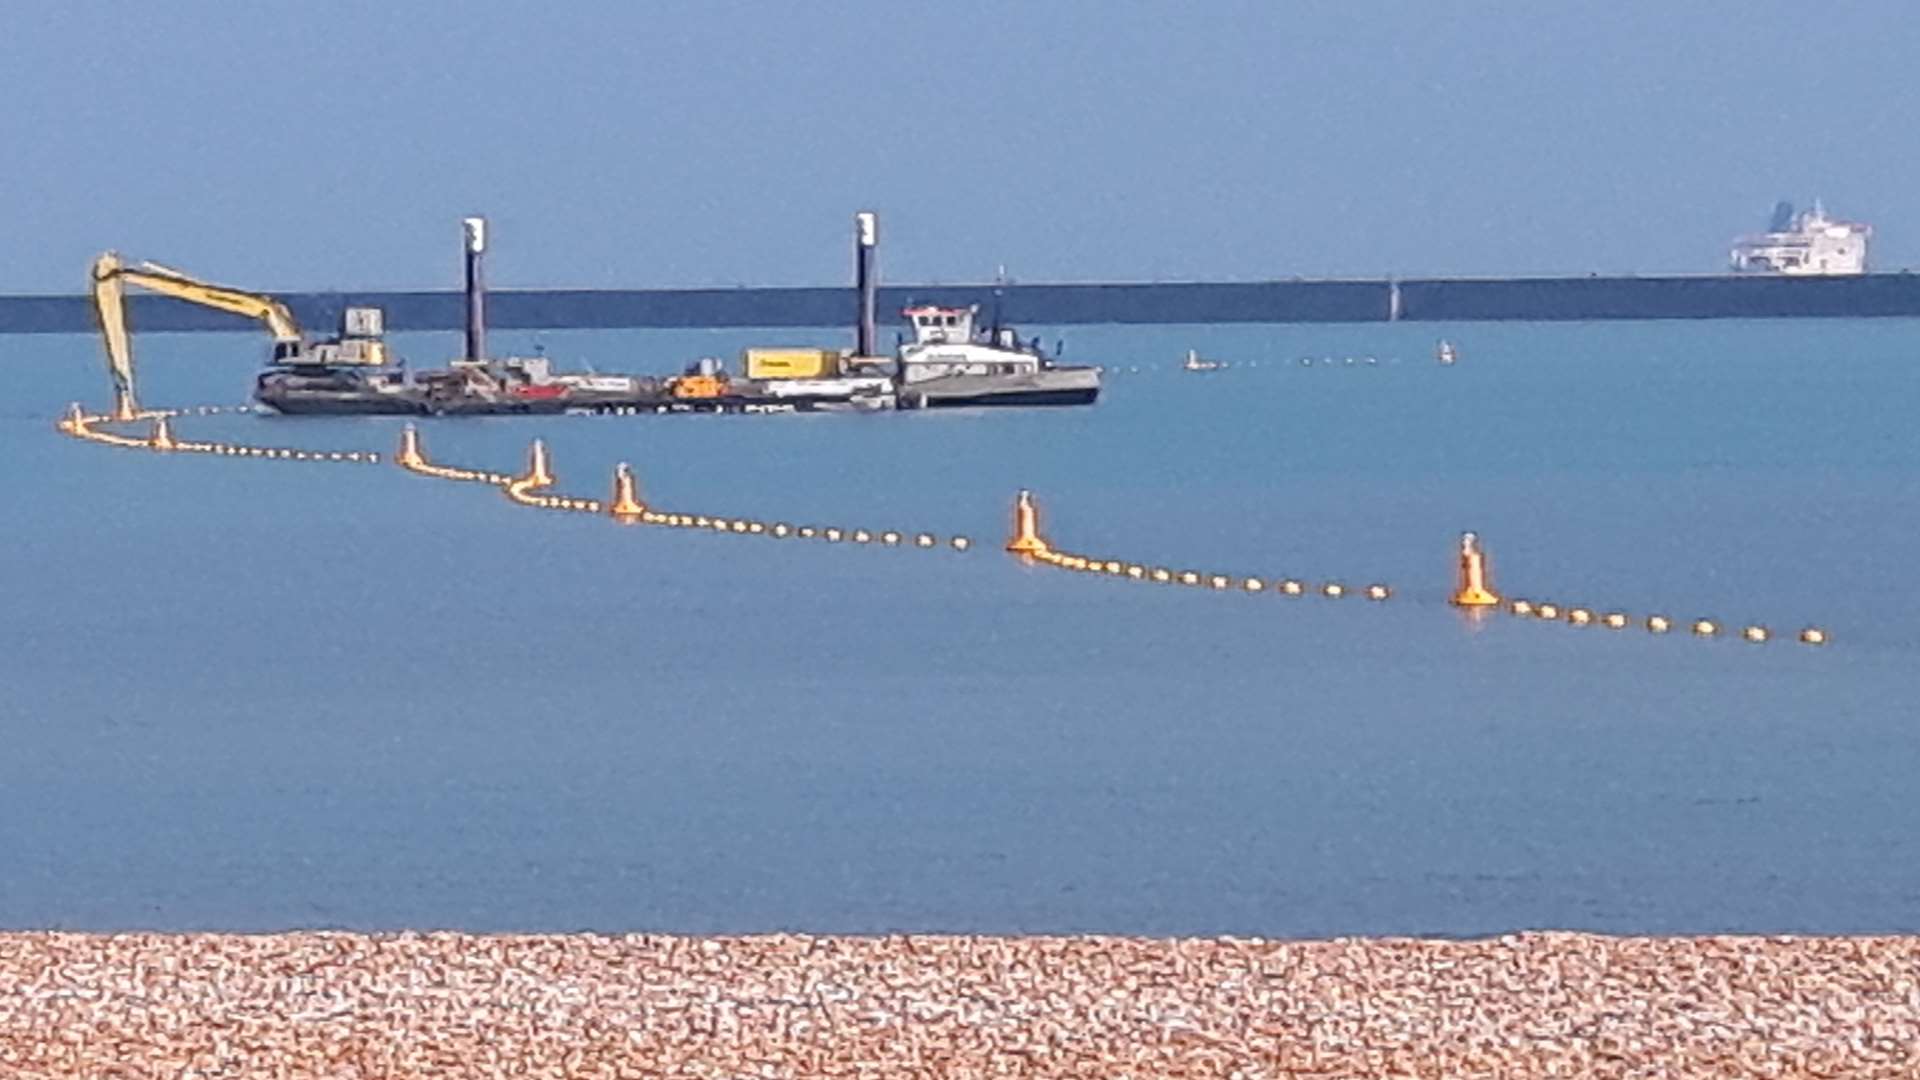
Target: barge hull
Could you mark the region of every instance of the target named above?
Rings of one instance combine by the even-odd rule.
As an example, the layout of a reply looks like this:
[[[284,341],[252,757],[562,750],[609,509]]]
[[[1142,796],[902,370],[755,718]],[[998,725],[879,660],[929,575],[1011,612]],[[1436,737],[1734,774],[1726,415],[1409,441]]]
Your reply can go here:
[[[329,416],[352,415],[428,415],[428,410],[411,401],[396,401],[384,398],[354,399],[324,398],[292,398],[259,396],[255,401],[281,415],[316,415]]]
[[[1098,387],[1081,389],[1044,389],[1009,391],[985,391],[973,394],[943,395],[929,395],[921,407],[929,409],[992,406],[1072,406],[1093,404],[1097,400]]]

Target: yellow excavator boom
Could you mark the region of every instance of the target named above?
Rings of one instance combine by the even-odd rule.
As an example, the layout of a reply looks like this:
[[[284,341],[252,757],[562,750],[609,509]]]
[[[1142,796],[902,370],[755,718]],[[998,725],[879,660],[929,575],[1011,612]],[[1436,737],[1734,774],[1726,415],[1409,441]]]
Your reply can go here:
[[[184,273],[146,261],[138,269],[122,269],[119,276],[124,280],[158,293],[174,296],[191,302],[261,320],[279,342],[297,342],[301,340],[300,331],[291,313],[284,304],[272,297],[199,281]]]
[[[302,335],[289,309],[275,298],[200,281],[182,272],[149,262],[132,269],[124,265],[117,254],[109,251],[96,258],[92,273],[94,302],[105,345],[115,394],[115,418],[134,419],[138,412],[130,338],[126,326],[124,288],[128,282],[157,293],[260,320],[265,324],[279,346],[301,347]]]
[[[125,318],[124,291],[120,278],[121,265],[117,256],[111,252],[100,255],[94,264],[92,294],[106,349],[114,392],[114,418],[123,421],[135,419],[138,412],[134,383],[133,364]]]

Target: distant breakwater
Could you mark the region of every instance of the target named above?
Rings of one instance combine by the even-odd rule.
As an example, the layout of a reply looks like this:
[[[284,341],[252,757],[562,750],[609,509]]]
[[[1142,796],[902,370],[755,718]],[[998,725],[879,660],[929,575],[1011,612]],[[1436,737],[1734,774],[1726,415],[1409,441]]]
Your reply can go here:
[[[1016,325],[1112,324],[1323,323],[1858,317],[1920,317],[1920,275],[1905,272],[1822,278],[1742,276],[1602,277],[1370,280],[1289,280],[1238,283],[1018,284],[1005,286],[999,301],[1003,320]],[[488,294],[487,321],[500,329],[823,327],[852,325],[856,292],[850,286],[665,290],[495,290]],[[334,329],[347,306],[382,307],[389,331],[450,331],[463,327],[463,295],[452,291],[278,293],[305,327],[317,331]],[[0,333],[92,333],[96,328],[90,300],[82,295],[0,296]],[[245,330],[254,324],[242,317],[158,296],[129,297],[132,326],[142,332]],[[996,299],[993,285],[912,285],[881,288],[878,303],[883,316],[910,304],[977,304],[991,312]]]

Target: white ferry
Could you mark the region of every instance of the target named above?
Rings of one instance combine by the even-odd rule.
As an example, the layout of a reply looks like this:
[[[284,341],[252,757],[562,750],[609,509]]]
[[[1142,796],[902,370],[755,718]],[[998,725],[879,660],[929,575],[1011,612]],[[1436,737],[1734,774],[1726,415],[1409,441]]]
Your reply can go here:
[[[1791,275],[1849,275],[1866,273],[1870,225],[1829,219],[1818,199],[1811,208],[1795,216],[1791,202],[1777,205],[1769,232],[1737,239],[1731,251],[1731,265],[1734,272]]]

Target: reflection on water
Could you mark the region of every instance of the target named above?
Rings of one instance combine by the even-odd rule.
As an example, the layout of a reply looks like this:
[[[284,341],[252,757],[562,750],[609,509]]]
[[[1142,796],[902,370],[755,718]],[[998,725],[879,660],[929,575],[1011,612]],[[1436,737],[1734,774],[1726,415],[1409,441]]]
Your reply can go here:
[[[86,338],[0,338],[11,386],[0,419],[18,512],[5,516],[5,762],[0,925],[945,930],[1262,933],[1485,932],[1532,925],[1632,930],[1913,930],[1920,875],[1902,855],[1918,821],[1905,792],[1920,598],[1905,558],[1920,515],[1920,449],[1910,435],[1912,322],[1448,327],[1459,362],[1435,364],[1431,327],[1081,327],[1061,332],[1076,359],[1119,366],[1094,409],[840,416],[487,419],[423,423],[435,460],[506,474],[543,435],[566,488],[601,494],[616,461],[632,461],[650,501],[754,521],[873,522],[998,543],[1015,489],[1041,492],[1049,536],[1082,557],[1237,576],[1230,589],[1178,588],[975,553],[933,560],[909,547],[777,543],[696,529],[614,529],[602,516],[528,513],[469,485],[429,484],[395,469],[326,469],[86,447],[51,430],[67,400],[99,401],[105,378]],[[142,338],[145,398],[157,402],[233,401],[245,393],[258,344],[245,334]],[[550,333],[543,343],[558,362],[655,371],[787,333]],[[392,451],[397,421],[219,416],[178,420],[177,436],[339,451]],[[1504,594],[1594,610],[1591,626],[1504,615],[1469,625],[1447,602],[1459,533],[1485,537]],[[1600,620],[1611,611],[1670,615],[1674,634],[1613,633]],[[1347,598],[1289,597],[1273,584],[1346,582]],[[1178,370],[1189,347],[1231,366],[1203,374]],[[400,342],[422,364],[452,344],[427,336]],[[1787,639],[1815,622],[1834,632],[1825,650]],[[1756,647],[1733,631],[1771,625],[1778,639]]]

